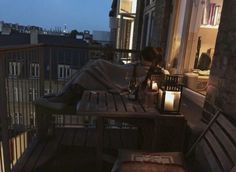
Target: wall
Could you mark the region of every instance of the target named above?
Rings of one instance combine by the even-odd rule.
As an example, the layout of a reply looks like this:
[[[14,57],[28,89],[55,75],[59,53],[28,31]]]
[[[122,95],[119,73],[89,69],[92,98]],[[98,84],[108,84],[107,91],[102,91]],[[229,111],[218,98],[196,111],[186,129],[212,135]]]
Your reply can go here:
[[[219,28],[218,36],[216,42],[215,52],[211,69],[209,84],[207,92],[206,100],[218,106],[225,112],[227,116],[236,121],[236,62],[236,5],[236,0],[225,0],[223,6],[221,17],[221,20]]]
[[[142,35],[142,30],[143,18],[144,4],[144,0],[138,0],[137,3],[137,11],[135,20],[134,24],[134,28],[133,43],[133,49],[137,50],[140,49],[141,45],[141,36],[139,35]]]
[[[156,10],[155,12],[156,16],[154,21],[153,32],[154,30],[152,42],[153,46],[157,46],[160,45],[161,40],[161,36],[160,34],[162,30],[162,27],[161,27],[163,24],[164,10],[165,4],[164,0],[158,0],[160,1],[156,1]]]

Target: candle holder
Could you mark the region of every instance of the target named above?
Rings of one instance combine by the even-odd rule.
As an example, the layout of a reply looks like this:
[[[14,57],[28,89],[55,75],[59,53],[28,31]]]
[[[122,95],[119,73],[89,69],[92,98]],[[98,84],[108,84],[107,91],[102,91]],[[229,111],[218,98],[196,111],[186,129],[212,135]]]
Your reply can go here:
[[[161,87],[159,87],[158,100],[157,106],[158,110],[162,113],[171,114],[179,114],[180,110],[180,106],[182,94],[182,85],[178,84],[178,76],[165,75],[165,79]]]
[[[161,86],[161,82],[163,79],[163,74],[161,70],[161,68],[157,67],[155,67],[151,73],[147,81],[148,88],[149,90],[153,90],[158,92],[159,88],[160,84]]]

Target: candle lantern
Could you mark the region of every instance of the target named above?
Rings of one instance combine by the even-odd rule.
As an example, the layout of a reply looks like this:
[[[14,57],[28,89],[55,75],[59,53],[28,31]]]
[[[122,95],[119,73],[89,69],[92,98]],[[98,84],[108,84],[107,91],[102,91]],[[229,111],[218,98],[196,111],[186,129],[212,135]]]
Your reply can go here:
[[[163,78],[163,74],[161,70],[161,68],[157,67],[155,67],[151,72],[147,82],[148,82],[147,84],[149,89],[151,90],[158,91],[158,89],[161,84],[161,82]]]
[[[178,114],[180,110],[180,106],[182,93],[182,85],[178,84],[178,76],[165,75],[165,79],[161,87],[159,87],[158,100],[157,107],[161,113]]]

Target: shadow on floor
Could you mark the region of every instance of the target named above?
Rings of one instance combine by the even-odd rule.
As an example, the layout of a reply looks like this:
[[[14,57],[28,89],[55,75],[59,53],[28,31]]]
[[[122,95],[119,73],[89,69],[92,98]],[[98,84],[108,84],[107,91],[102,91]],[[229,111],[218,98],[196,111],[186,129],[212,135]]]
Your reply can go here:
[[[35,168],[35,172],[79,172],[77,171],[86,172],[92,172],[96,171],[96,163],[95,159],[96,155],[96,151],[95,148],[84,147],[80,146],[60,146],[60,147],[54,157],[47,163],[43,166],[36,169]],[[105,163],[104,162],[104,167],[103,172],[107,172],[111,171],[113,164]]]

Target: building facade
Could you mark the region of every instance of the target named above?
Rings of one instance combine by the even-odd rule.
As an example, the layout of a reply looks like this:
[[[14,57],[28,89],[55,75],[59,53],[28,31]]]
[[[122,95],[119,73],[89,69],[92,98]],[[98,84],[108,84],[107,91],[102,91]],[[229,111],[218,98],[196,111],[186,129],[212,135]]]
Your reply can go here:
[[[146,46],[161,47],[163,50],[163,54],[165,61],[165,67],[169,70],[171,74],[180,74],[185,76],[186,85],[192,89],[192,90],[200,92],[202,94],[206,94],[207,82],[208,82],[211,63],[213,61],[213,57],[221,14],[223,4],[223,0],[196,0],[192,1],[182,0],[147,0],[143,1],[138,1],[137,12],[136,11],[137,16],[135,22],[134,44],[133,46],[140,50]]]
[[[183,76],[185,85],[189,90],[200,93],[200,95],[206,95],[206,101],[223,109],[230,117],[235,118],[235,98],[233,98],[235,90],[235,79],[234,70],[236,65],[234,60],[235,40],[235,25],[233,21],[235,17],[235,2],[232,0],[171,0],[138,0],[135,15],[133,33],[133,48],[139,50],[147,46],[160,47],[163,49],[163,56],[165,60],[165,68],[169,70],[171,74],[179,74]],[[122,28],[116,27],[116,38],[120,29]],[[119,5],[123,1],[112,1]],[[117,43],[116,39],[115,45],[122,45]],[[118,16],[117,12],[114,16]],[[205,107],[208,108],[205,102]],[[116,6],[116,9],[120,8]]]

